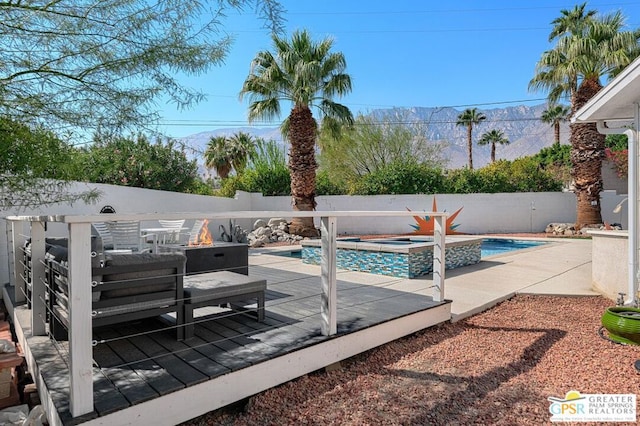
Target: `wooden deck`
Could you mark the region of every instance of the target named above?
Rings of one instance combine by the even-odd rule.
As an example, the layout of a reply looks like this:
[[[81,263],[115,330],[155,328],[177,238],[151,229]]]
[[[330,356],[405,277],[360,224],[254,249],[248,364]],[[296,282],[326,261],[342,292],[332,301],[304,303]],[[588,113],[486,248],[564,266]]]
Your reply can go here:
[[[338,334],[328,338],[320,333],[320,268],[301,264],[300,260],[277,256],[251,256],[250,275],[267,279],[266,320],[259,324],[251,312],[241,313],[219,308],[203,308],[196,311],[195,337],[183,342],[175,340],[175,328],[158,318],[94,330],[95,346],[93,352],[94,413],[73,420],[70,413],[69,368],[67,362],[68,342],[53,342],[46,336],[30,337],[29,313],[25,305],[15,308],[18,336],[26,339],[27,354],[35,365],[45,387],[50,405],[47,410],[52,424],[126,424],[124,419],[137,418],[136,423],[173,424],[189,419],[296,377],[415,331],[450,319],[450,301],[436,302],[429,296],[431,281],[427,279],[408,280],[354,272],[338,271]],[[230,382],[236,387],[229,395],[216,395],[201,403],[194,401],[204,389],[228,389]],[[144,413],[171,406],[181,400],[178,410],[165,415],[156,413],[144,420]],[[275,371],[287,365],[287,371]]]

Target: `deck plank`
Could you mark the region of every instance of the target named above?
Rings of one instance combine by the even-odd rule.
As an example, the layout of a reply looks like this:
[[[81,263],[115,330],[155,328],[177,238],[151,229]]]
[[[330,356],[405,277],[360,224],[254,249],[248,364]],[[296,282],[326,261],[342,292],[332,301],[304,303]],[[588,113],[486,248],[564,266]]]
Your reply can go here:
[[[307,345],[312,342],[318,342],[327,338],[321,335],[319,324],[315,330],[310,331],[304,328],[301,328],[294,324],[286,324],[276,320],[266,317],[264,323],[259,323],[246,316],[240,315],[231,319],[232,320],[240,323],[244,326],[253,329],[262,340],[267,342],[278,349],[277,354],[285,354]]]
[[[130,406],[130,402],[117,387],[115,387],[113,383],[105,377],[103,372],[96,368],[94,368],[94,374],[93,378],[94,384],[94,408],[98,415],[103,416],[126,408]]]
[[[232,338],[226,337],[217,332],[222,328],[214,322],[216,321],[209,321],[201,323],[197,331],[202,339],[213,342],[214,345],[224,350],[232,356],[237,358],[238,362],[244,362],[245,366],[252,365],[265,359],[263,355],[249,347],[239,343]],[[227,362],[222,365],[229,366]]]
[[[73,419],[70,412],[69,397],[70,393],[69,384],[70,377],[68,365],[63,358],[60,353],[65,351],[68,342],[59,342],[56,347],[47,336],[35,336],[30,338],[29,347],[33,357],[37,360],[40,371],[52,401],[62,420],[67,424],[74,424],[78,419]],[[101,413],[108,413],[126,408],[130,405],[126,398],[102,375],[98,369],[93,368],[94,391],[94,412],[83,416],[82,419],[86,420],[97,417]],[[21,324],[27,318],[22,317]],[[19,314],[28,314],[23,311]]]
[[[175,378],[165,370],[157,363],[150,359],[128,339],[123,337],[121,333],[119,333],[117,328],[113,328],[109,331],[113,332],[114,339],[106,343],[113,351],[119,354],[124,363],[128,364],[139,376],[144,378],[148,385],[154,389],[158,394],[162,395],[184,388],[184,384]]]
[[[125,360],[122,358],[123,354],[107,344],[98,344],[94,349],[94,359],[104,373],[116,386],[131,403],[135,404],[158,397],[160,395],[145,379],[144,375],[139,375],[137,371],[127,364]],[[93,334],[96,339],[112,339],[120,337],[115,331],[109,330],[101,329]]]
[[[204,353],[192,348],[187,342],[181,342],[176,340],[174,336],[171,336],[167,333],[154,333],[150,335],[153,340],[168,351],[173,353],[179,358],[203,374],[207,375],[210,378],[217,377],[230,371],[230,369],[216,362],[215,357],[220,352],[212,352],[214,358],[210,358]],[[145,327],[141,324],[138,325],[141,332],[149,331],[149,328]]]
[[[125,336],[130,335],[135,335],[135,339],[132,339],[133,344],[148,357],[153,359],[158,365],[167,370],[168,373],[177,379],[186,386],[189,386],[200,383],[208,379],[208,377],[197,370],[190,365],[174,355],[169,353],[148,334],[138,335],[140,330],[135,326],[140,323],[129,323],[119,327],[120,332]]]

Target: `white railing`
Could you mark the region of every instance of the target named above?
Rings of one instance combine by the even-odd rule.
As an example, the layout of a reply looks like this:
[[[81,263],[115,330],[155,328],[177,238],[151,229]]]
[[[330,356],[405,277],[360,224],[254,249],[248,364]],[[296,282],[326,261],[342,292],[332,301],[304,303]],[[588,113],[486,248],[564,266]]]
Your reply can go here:
[[[92,320],[91,291],[91,286],[79,284],[91,282],[91,223],[105,221],[105,215],[57,215],[53,216],[11,216],[6,219],[10,225],[9,237],[12,263],[12,283],[15,287],[15,302],[25,302],[27,297],[27,284],[30,284],[31,322],[32,335],[45,335],[46,299],[44,256],[45,258],[45,231],[47,222],[65,224],[68,228],[68,234],[69,342],[70,408],[73,417],[93,412],[92,328]],[[322,260],[321,271],[321,328],[323,335],[334,335],[337,331],[336,241],[337,235],[337,223],[340,218],[414,216],[416,212],[404,211],[341,211],[321,212],[263,211],[237,211],[222,213],[111,214],[107,218],[111,221],[134,220],[144,222],[156,222],[161,219],[175,220],[182,219],[190,220],[207,219],[214,221],[225,219],[250,219],[270,217],[311,217],[320,219]],[[445,301],[445,239],[447,214],[442,212],[420,212],[434,218],[433,279],[433,301]],[[30,245],[32,264],[30,282],[25,282],[25,267],[21,248],[27,236],[32,240]],[[29,230],[24,229],[25,224],[29,225]]]

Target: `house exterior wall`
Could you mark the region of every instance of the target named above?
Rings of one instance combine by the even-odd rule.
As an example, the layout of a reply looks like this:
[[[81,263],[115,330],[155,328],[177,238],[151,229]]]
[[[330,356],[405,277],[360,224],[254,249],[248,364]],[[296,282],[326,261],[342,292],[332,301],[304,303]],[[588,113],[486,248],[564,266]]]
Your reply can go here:
[[[619,293],[628,293],[628,231],[607,231],[605,232],[592,232],[592,285],[594,290],[612,300],[617,300]],[[626,295],[625,300],[636,297],[634,295]]]

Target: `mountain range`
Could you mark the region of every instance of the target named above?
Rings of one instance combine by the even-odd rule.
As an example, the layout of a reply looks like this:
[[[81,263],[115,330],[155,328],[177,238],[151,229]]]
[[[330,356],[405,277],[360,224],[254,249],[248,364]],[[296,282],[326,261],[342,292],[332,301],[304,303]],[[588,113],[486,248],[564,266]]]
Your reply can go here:
[[[479,110],[486,115],[486,120],[473,127],[473,157],[475,169],[490,163],[490,146],[478,146],[477,141],[483,133],[495,129],[503,131],[510,144],[496,146],[496,158],[511,160],[524,156],[533,155],[554,142],[554,134],[552,126],[541,121],[540,116],[547,107],[546,103],[533,106],[522,105]],[[368,112],[375,117],[401,117],[401,123],[419,123],[425,126],[429,141],[448,141],[448,146],[443,156],[448,159],[447,167],[453,169],[463,167],[467,164],[467,126],[456,126],[457,118],[462,111],[451,107],[440,108],[428,107],[404,108],[379,109]],[[201,165],[203,153],[210,138],[214,136],[230,136],[241,131],[266,140],[272,139],[284,144],[278,127],[237,127],[211,130],[194,134],[180,139]],[[561,143],[568,143],[569,134],[568,123],[562,123],[561,128]]]

